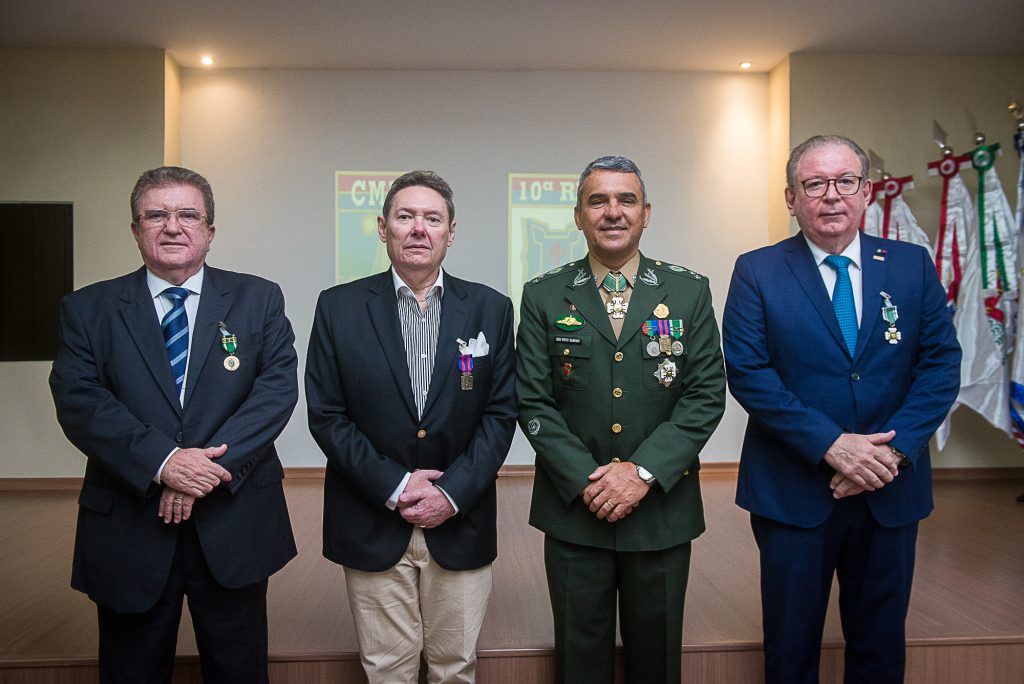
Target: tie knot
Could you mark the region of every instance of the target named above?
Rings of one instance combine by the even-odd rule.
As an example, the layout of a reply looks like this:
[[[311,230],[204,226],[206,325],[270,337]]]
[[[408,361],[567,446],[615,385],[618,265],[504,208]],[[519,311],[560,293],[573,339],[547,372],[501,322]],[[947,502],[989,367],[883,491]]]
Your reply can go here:
[[[838,272],[847,270],[852,261],[850,257],[839,255],[829,255],[824,259],[825,263]]]
[[[181,303],[190,295],[190,291],[188,289],[180,287],[170,287],[162,291],[161,295],[169,299],[172,303],[174,305]]]

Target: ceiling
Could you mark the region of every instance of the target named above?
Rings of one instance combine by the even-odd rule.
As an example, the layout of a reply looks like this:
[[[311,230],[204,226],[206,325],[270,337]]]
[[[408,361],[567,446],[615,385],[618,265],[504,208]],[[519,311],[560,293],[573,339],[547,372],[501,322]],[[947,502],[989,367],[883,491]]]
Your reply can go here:
[[[488,1],[484,0],[181,0],[170,2],[148,0],[0,0],[0,47],[152,47],[166,49],[183,68],[199,67],[202,54],[212,54],[216,68],[444,69],[520,70],[737,70],[740,60],[752,60],[754,71],[768,71],[789,53],[800,51],[858,53],[1021,56],[1024,68],[1024,2],[1017,0],[936,0],[927,3],[896,0],[804,0],[695,2],[691,0],[580,0],[562,3],[549,0]]]

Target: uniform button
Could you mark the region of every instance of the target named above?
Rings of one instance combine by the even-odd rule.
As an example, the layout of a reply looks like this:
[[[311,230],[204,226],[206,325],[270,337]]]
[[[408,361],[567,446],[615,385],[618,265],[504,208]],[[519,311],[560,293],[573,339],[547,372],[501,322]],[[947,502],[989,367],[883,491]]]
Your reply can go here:
[[[655,263],[657,266],[661,266],[662,264],[662,262],[660,261],[655,261]]]
[[[175,436],[175,439],[176,443],[181,444],[183,443],[183,434],[180,430]]]
[[[615,353],[613,358],[616,362],[620,362],[624,359],[624,354],[620,351]]]
[[[850,377],[855,382],[860,380],[860,376],[859,373],[853,372]]]
[[[683,474],[684,476],[688,476],[689,474],[689,470],[684,470]]]
[[[617,387],[615,388],[614,388],[612,393],[615,398],[619,398],[623,395],[623,391],[621,388]]]
[[[622,427],[621,424],[617,423],[613,423],[611,427],[612,432],[616,434],[620,433],[622,431]]]
[[[423,429],[420,429],[417,433],[417,437],[421,439],[425,438],[427,431]]]
[[[568,348],[564,348],[562,353],[564,357],[570,355],[570,349]]]

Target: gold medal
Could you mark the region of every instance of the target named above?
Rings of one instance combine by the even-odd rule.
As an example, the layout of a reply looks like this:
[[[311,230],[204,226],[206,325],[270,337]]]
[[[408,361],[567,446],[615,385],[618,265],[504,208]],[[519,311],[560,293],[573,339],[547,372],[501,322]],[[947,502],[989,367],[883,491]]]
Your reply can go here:
[[[236,356],[230,355],[225,358],[223,364],[225,369],[229,371],[236,371],[240,366],[240,361]]]
[[[473,376],[471,372],[462,372],[460,378],[460,384],[461,390],[473,390]]]
[[[656,317],[662,319],[666,318],[669,314],[669,310],[667,306],[663,303],[659,303],[655,308],[653,312]]]
[[[672,340],[670,336],[666,335],[660,335],[659,338],[659,344],[660,352],[666,354],[671,354],[672,350]]]

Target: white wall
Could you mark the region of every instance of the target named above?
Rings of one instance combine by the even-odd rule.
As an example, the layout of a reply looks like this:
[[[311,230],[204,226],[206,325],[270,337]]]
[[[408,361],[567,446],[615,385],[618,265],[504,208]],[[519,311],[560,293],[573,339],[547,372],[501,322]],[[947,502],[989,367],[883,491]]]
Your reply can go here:
[[[467,72],[184,70],[182,100],[182,162],[209,177],[217,198],[218,231],[209,263],[262,274],[282,284],[303,365],[317,292],[334,284],[334,171],[435,169],[450,182],[456,193],[457,236],[444,265],[454,274],[507,291],[507,174],[511,172],[579,172],[586,163],[603,154],[622,154],[635,159],[644,174],[653,207],[653,219],[640,247],[648,255],[688,266],[710,277],[717,311],[722,309],[735,256],[767,242],[767,75],[676,73]],[[321,465],[324,459],[307,433],[303,401],[278,444],[286,465]],[[746,417],[733,403],[704,453],[706,461],[735,461]],[[508,463],[531,463],[534,455],[519,434]]]
[[[0,202],[72,202],[74,214],[74,282],[77,287],[136,269],[142,263],[130,233],[129,193],[140,172],[161,164],[164,148],[164,53],[159,50],[43,50],[0,48]],[[66,441],[56,421],[47,383],[50,362],[0,363],[0,477],[81,476],[86,459]]]

